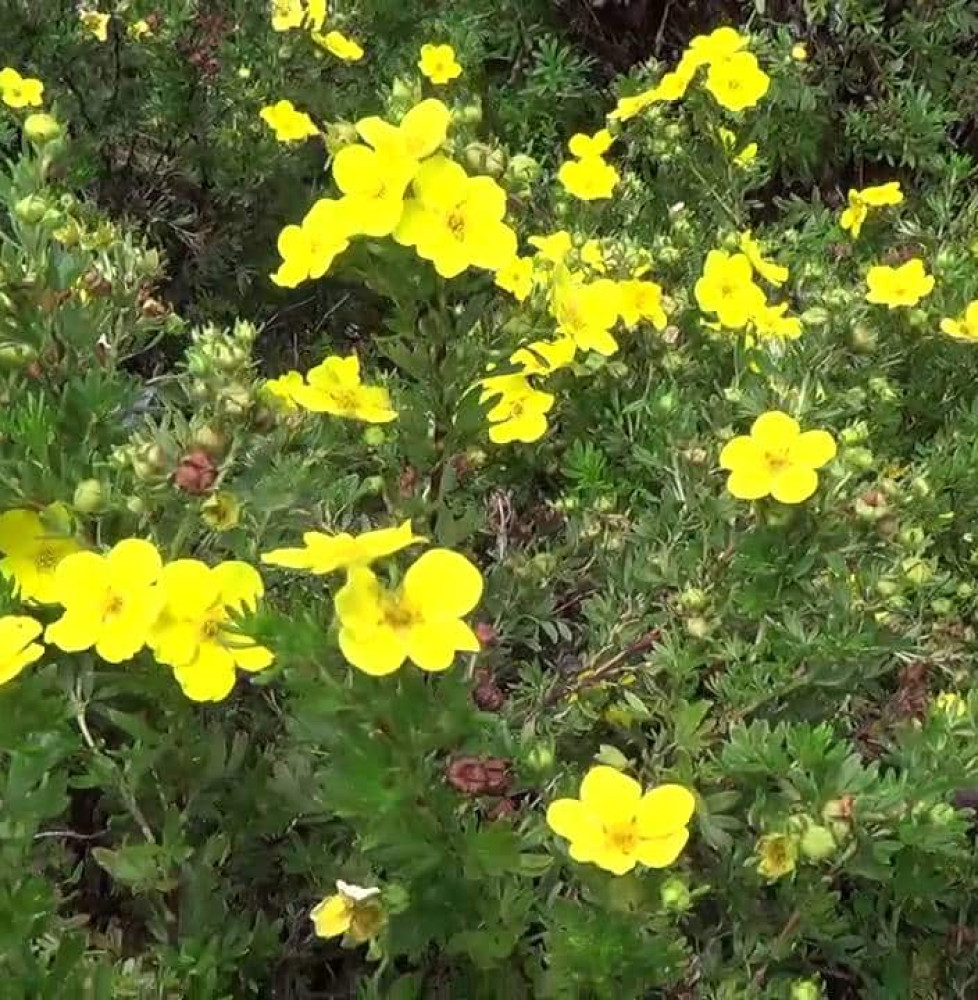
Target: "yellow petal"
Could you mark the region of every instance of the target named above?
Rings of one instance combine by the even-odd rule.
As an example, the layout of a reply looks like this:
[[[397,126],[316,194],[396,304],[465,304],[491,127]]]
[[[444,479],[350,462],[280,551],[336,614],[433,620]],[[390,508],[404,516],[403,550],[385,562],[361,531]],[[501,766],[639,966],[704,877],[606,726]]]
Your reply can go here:
[[[756,500],[768,495],[771,491],[772,479],[770,472],[766,465],[745,465],[732,472],[727,481],[727,489],[735,498],[743,500]]]
[[[441,622],[432,624],[423,623],[410,629],[407,638],[407,655],[414,663],[423,670],[437,672],[445,670],[451,666],[454,660],[456,651],[450,635]]]
[[[653,868],[661,868],[669,866],[676,860],[689,839],[689,832],[685,827],[671,834],[662,837],[641,840],[637,846],[636,851],[638,859],[643,865]]]
[[[66,613],[59,619],[48,625],[45,631],[45,641],[67,652],[76,652],[90,648],[98,638],[100,622],[88,615]]]
[[[606,843],[594,851],[591,860],[600,867],[618,876],[624,875],[633,870],[638,860],[637,853],[633,852],[627,853]]]
[[[751,436],[762,448],[776,449],[788,446],[800,433],[800,428],[798,422],[788,415],[780,411],[768,411],[757,418],[754,422],[751,429]]]
[[[369,633],[358,633],[346,628],[341,628],[338,639],[341,651],[348,662],[358,669],[372,676],[384,676],[395,672],[402,666],[407,654],[405,644],[394,630],[388,627],[380,627]]]
[[[310,915],[314,925],[316,935],[323,938],[338,936],[346,933],[350,926],[352,919],[352,909],[343,897],[339,895],[332,895],[324,899],[312,910]]]
[[[158,551],[152,543],[139,538],[127,538],[116,544],[106,557],[113,584],[121,588],[145,588],[156,582],[162,568],[162,561]]]
[[[658,838],[674,833],[688,824],[695,808],[695,798],[687,788],[677,784],[665,784],[649,791],[641,799],[636,816],[639,833],[642,838]]]
[[[483,587],[482,577],[478,569],[464,556],[446,549],[432,549],[421,556],[408,570],[404,579],[403,590],[407,599],[423,609],[427,618],[436,619],[449,619],[460,618],[475,608],[481,598]]]
[[[254,610],[258,600],[264,593],[264,586],[260,573],[252,566],[242,561],[230,560],[221,563],[212,570],[213,578],[217,587],[221,604],[239,611]]]
[[[788,457],[791,463],[817,469],[825,465],[835,457],[837,450],[835,441],[831,434],[823,430],[811,430],[801,434],[791,446]]]
[[[800,503],[809,498],[815,491],[818,485],[818,477],[816,472],[808,467],[799,465],[789,467],[774,478],[771,487],[771,495],[781,503],[790,504]]]
[[[407,112],[400,124],[400,131],[404,135],[409,155],[420,160],[432,155],[445,141],[451,117],[449,110],[443,102],[434,98],[424,100]]]
[[[160,582],[166,597],[168,609],[174,618],[198,619],[217,601],[218,592],[211,569],[202,562],[194,559],[179,559],[165,565],[160,576]]]
[[[38,537],[46,533],[36,512],[20,509],[7,511],[0,516],[0,551],[11,553],[32,549],[36,544]]]
[[[634,816],[641,797],[641,787],[636,780],[609,766],[599,765],[592,768],[582,781],[580,792],[581,801],[607,825],[630,821]]]
[[[206,642],[201,644],[196,658],[191,663],[174,668],[174,674],[184,693],[189,699],[200,702],[224,700],[233,688],[235,681],[234,663],[230,652],[215,642]]]
[[[546,822],[554,833],[574,843],[595,846],[604,840],[603,828],[599,818],[580,799],[557,799],[549,805],[546,814]]]
[[[274,654],[266,647],[250,643],[244,647],[232,643],[228,649],[237,667],[248,672],[258,672],[267,668],[274,662]]]
[[[86,551],[72,554],[64,558],[58,565],[55,576],[56,602],[66,605],[73,603],[89,603],[89,598],[93,601],[100,601],[100,595],[107,589],[109,580],[109,571],[106,559],[95,553]]]
[[[727,470],[733,470],[746,465],[757,466],[762,464],[764,459],[762,450],[757,443],[750,436],[740,435],[729,441],[722,450],[719,459],[720,467]]]

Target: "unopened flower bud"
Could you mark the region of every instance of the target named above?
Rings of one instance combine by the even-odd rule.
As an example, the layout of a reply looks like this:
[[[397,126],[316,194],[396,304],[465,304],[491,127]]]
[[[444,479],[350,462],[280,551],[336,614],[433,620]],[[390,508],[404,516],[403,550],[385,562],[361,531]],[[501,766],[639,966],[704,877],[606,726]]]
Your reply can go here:
[[[800,839],[800,850],[808,858],[815,861],[825,860],[837,852],[837,844],[831,832],[827,827],[814,823],[810,823],[805,830]]]
[[[17,201],[14,206],[14,213],[21,222],[31,225],[39,223],[43,218],[47,210],[47,204],[43,199],[35,195],[29,195]]]
[[[790,1000],[821,1000],[823,992],[820,986],[813,980],[794,981],[791,987]]]
[[[371,447],[378,447],[384,443],[386,439],[386,435],[383,429],[377,426],[370,426],[363,431],[363,439],[366,444]]]
[[[660,886],[660,897],[663,907],[668,910],[683,912],[689,908],[691,900],[691,894],[686,884],[679,877],[670,877]]]
[[[689,610],[701,610],[706,606],[707,600],[707,595],[702,589],[693,587],[688,587],[683,590],[679,596],[679,602],[682,608]]]
[[[210,456],[205,451],[198,449],[189,453],[182,458],[174,474],[173,480],[176,487],[188,493],[195,494],[202,494],[208,491],[213,485],[217,477],[217,470]]]
[[[878,331],[864,323],[855,323],[850,329],[847,338],[850,348],[857,353],[870,354],[874,352],[878,344],[879,336]]]
[[[78,511],[84,513],[96,513],[102,508],[105,496],[105,491],[98,479],[90,478],[78,483],[73,495],[73,507]]]
[[[33,145],[41,147],[55,141],[61,137],[63,133],[62,127],[52,115],[42,112],[29,114],[24,123],[24,134]]]

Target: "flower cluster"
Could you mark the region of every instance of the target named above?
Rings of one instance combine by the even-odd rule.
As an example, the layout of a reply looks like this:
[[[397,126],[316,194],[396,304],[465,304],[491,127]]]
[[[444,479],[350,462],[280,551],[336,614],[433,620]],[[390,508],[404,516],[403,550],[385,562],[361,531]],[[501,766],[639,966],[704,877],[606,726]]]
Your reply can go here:
[[[876,186],[867,187],[861,190],[850,189],[848,193],[848,205],[840,217],[840,227],[849,232],[854,240],[858,238],[871,208],[896,205],[902,203],[904,197],[899,182],[895,181]]]
[[[290,371],[279,377],[266,382],[264,388],[275,404],[288,411],[298,409],[372,423],[385,423],[397,419],[397,413],[392,407],[386,388],[362,384],[359,361],[355,354],[348,357],[330,356],[306,373],[305,378],[297,371]]]
[[[296,29],[308,31],[310,37],[316,44],[344,62],[358,62],[365,54],[361,46],[338,30],[323,32],[328,13],[328,0],[271,0],[271,22],[273,30],[284,33]]]
[[[573,136],[569,143],[569,149],[574,159],[564,163],[558,173],[558,179],[568,193],[581,200],[588,201],[610,198],[620,178],[615,168],[604,160],[604,156],[614,141],[608,129],[601,129],[593,137],[580,133]]]
[[[0,71],[0,100],[9,107],[15,109],[21,109],[27,107],[40,107],[43,103],[44,84],[40,80],[29,77],[23,77],[17,70],[10,67],[6,67]]]

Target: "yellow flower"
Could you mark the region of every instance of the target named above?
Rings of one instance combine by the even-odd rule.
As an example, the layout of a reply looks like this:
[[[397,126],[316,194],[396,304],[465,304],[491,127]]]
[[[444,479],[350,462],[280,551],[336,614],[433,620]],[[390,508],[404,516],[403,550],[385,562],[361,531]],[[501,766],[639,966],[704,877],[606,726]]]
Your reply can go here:
[[[421,47],[418,67],[423,75],[436,85],[443,85],[459,77],[462,73],[462,68],[456,60],[455,53],[451,45],[445,44],[438,45],[426,44]]]
[[[966,700],[955,692],[942,692],[937,695],[934,704],[936,711],[944,714],[952,719],[962,719],[967,713],[968,709]],[[2,619],[0,619],[0,625],[2,625]]]
[[[801,336],[803,329],[800,318],[785,315],[789,306],[785,303],[778,304],[765,304],[752,315],[751,322],[756,333],[760,338],[787,339],[796,339]]]
[[[918,258],[914,258],[898,267],[893,267],[884,265],[871,267],[866,278],[868,288],[866,299],[870,303],[886,305],[890,309],[915,306],[933,290],[935,283],[934,276],[927,274],[923,261]]]
[[[850,231],[854,239],[858,238],[862,227],[868,215],[869,208],[901,204],[904,198],[899,182],[895,181],[858,190],[850,189],[848,193],[848,206],[843,212],[840,218],[840,225],[843,230]]]
[[[384,387],[363,385],[361,381],[359,360],[355,354],[348,357],[330,356],[306,373],[307,385],[297,387],[293,393],[293,398],[300,406],[313,412],[328,414],[370,423],[385,423],[397,419],[397,413],[391,406],[389,394]]]
[[[545,376],[568,366],[572,363],[576,353],[576,345],[570,337],[565,337],[550,342],[536,341],[514,352],[509,359],[512,364],[520,366],[524,376],[536,375]]]
[[[664,330],[667,324],[667,316],[663,304],[663,290],[656,282],[645,280],[629,280],[618,282],[620,315],[625,326],[632,330],[641,320],[648,320],[656,330]]]
[[[0,71],[0,97],[7,106],[16,109],[27,107],[38,107],[42,105],[44,85],[39,79],[22,77],[15,69],[7,67]]]
[[[496,286],[511,293],[520,302],[525,301],[531,293],[533,286],[533,259],[515,256],[510,261],[496,272],[494,282]]]
[[[618,344],[610,331],[619,318],[621,297],[618,284],[610,279],[602,279],[589,283],[582,283],[567,275],[559,275],[554,287],[552,306],[552,312],[558,324],[558,332],[570,337],[580,350],[594,351],[604,356],[610,356],[618,350]]]
[[[561,230],[549,235],[531,236],[528,241],[538,252],[538,256],[553,264],[561,264],[572,248],[572,240],[570,235],[567,231]]]
[[[596,239],[588,239],[580,249],[579,256],[581,263],[582,263],[597,273],[602,274],[606,273],[608,268],[604,256],[600,241]]]
[[[107,41],[108,35],[108,26],[110,19],[110,15],[96,11],[81,10],[79,13],[79,19],[83,28],[87,31],[97,40],[103,43]]]
[[[409,161],[419,161],[435,153],[446,141],[451,114],[445,104],[439,100],[431,98],[420,102],[405,113],[399,124],[395,126],[376,116],[361,119],[356,125],[357,133],[379,153]]]
[[[710,65],[704,85],[721,106],[728,110],[736,112],[755,106],[768,91],[770,84],[770,77],[761,69],[755,56],[748,52],[739,52]]]
[[[365,888],[336,880],[337,893],[323,899],[311,912],[310,916],[314,924],[315,933],[318,937],[325,938],[346,935],[357,944],[363,943],[375,936],[383,926],[386,918],[382,907],[376,898],[380,893],[380,888]]]
[[[304,378],[299,372],[291,370],[276,378],[268,379],[262,387],[263,393],[270,398],[272,405],[284,412],[295,412],[300,408],[295,400],[295,392],[304,385]]]
[[[504,267],[517,253],[516,233],[503,222],[506,207],[505,191],[490,177],[468,177],[461,166],[443,156],[437,155],[422,163],[413,181],[414,198],[407,201],[402,218],[393,236],[402,245],[413,246],[419,256],[432,262],[438,274],[445,278],[455,277],[471,266],[494,271]]]
[[[758,840],[756,851],[758,858],[757,871],[768,880],[772,881],[789,874],[795,870],[798,857],[798,838],[787,834],[777,833],[763,836]]]
[[[590,156],[583,159],[567,161],[563,163],[558,172],[558,179],[566,191],[580,200],[589,201],[610,198],[620,178],[616,169],[599,156]]]
[[[592,136],[581,133],[575,134],[569,141],[568,146],[569,150],[574,157],[581,159],[592,157],[600,157],[609,150],[613,142],[613,137],[607,129],[601,129]]]
[[[397,591],[385,588],[369,568],[353,568],[335,600],[335,610],[340,623],[339,642],[344,657],[355,667],[368,674],[380,676],[396,672],[408,658],[425,671],[441,671],[450,667],[458,651],[478,652],[480,645],[475,633],[461,618],[474,609],[482,597],[483,583],[478,569],[463,556],[445,549],[434,549],[422,555],[409,569]]]
[[[302,0],[272,0],[272,28],[278,32],[284,32],[302,26],[305,14]]]
[[[807,47],[801,43],[797,43],[792,48],[790,54],[792,59],[799,62],[807,61],[808,57]]]
[[[153,36],[153,29],[147,20],[143,19],[138,19],[130,25],[127,30],[128,36],[134,40],[139,41],[145,38]]]
[[[737,166],[744,169],[748,167],[756,160],[758,153],[758,145],[755,141],[747,144],[739,153],[735,153],[737,139],[735,133],[724,127],[719,127],[718,135],[726,152],[732,155],[732,162]]]
[[[260,575],[251,565],[236,561],[226,561],[212,568],[195,559],[179,559],[165,566],[160,577],[160,590],[166,599],[147,641],[159,663],[170,666],[185,695],[193,701],[220,701],[227,697],[234,686],[237,668],[250,672],[260,671],[270,666],[274,658],[271,651],[233,630],[232,616],[244,610],[253,611],[265,590]]]
[[[364,54],[364,49],[355,41],[344,36],[341,32],[334,30],[323,35],[315,31],[311,36],[315,42],[342,61],[347,62],[355,62],[361,60]]]
[[[941,320],[940,327],[941,331],[953,338],[978,342],[978,299],[969,303],[963,316],[959,319],[945,318]]]
[[[303,547],[278,549],[262,554],[261,561],[265,564],[309,572],[316,575],[324,575],[337,570],[367,567],[375,561],[400,551],[412,545],[425,542],[425,537],[413,535],[411,522],[407,520],[395,528],[378,529],[353,536],[345,532],[333,536],[318,532],[307,532],[303,534]]]
[[[321,198],[312,207],[299,225],[287,225],[279,235],[277,246],[283,262],[277,271],[271,275],[271,280],[280,287],[295,288],[304,281],[317,279],[326,274],[336,257],[348,248],[351,222],[347,202]]]
[[[320,32],[326,20],[328,11],[327,10],[328,4],[327,0],[306,0],[306,8],[305,12],[304,25],[308,27],[313,34]]]
[[[699,67],[726,60],[747,46],[749,39],[730,26],[722,26],[705,36],[701,35],[692,39],[682,60]]]
[[[42,633],[42,625],[31,617],[23,616],[9,615],[0,617],[0,685],[5,684],[20,674],[24,668],[40,659],[44,652],[44,647],[33,641]]]
[[[319,134],[319,131],[308,114],[296,110],[292,102],[288,100],[281,100],[275,104],[263,107],[260,112],[261,119],[272,128],[278,141],[284,143],[300,141]]]
[[[233,529],[240,521],[240,504],[234,496],[225,492],[217,492],[206,499],[201,506],[201,515],[204,522],[215,531],[223,532]]]
[[[504,444],[520,441],[526,443],[536,441],[545,434],[548,427],[546,416],[556,400],[553,395],[534,388],[524,375],[516,374],[488,379],[483,382],[482,401],[499,395],[498,399],[486,415],[490,423],[489,438],[493,443]]]
[[[360,143],[343,147],[335,156],[332,167],[333,177],[337,185],[346,197],[343,199],[353,232],[374,237],[386,236],[393,233],[402,217],[406,189],[417,168],[416,161],[390,154],[388,150],[378,151]]]
[[[801,503],[814,493],[818,485],[817,471],[836,456],[836,445],[832,435],[823,430],[813,430],[802,433],[796,420],[781,411],[767,411],[754,421],[750,434],[735,437],[725,445],[720,455],[720,467],[730,472],[726,487],[734,497],[744,500],[755,500],[770,495],[777,501],[787,504]]]
[[[74,553],[61,560],[55,574],[55,598],[65,609],[61,618],[46,627],[45,640],[68,653],[94,648],[99,657],[110,663],[119,663],[129,659],[145,644],[162,605],[162,593],[156,585],[162,568],[162,561],[156,548],[150,542],[130,537],[119,542],[105,555],[87,551]]]
[[[746,255],[754,271],[771,284],[775,286],[782,286],[790,275],[787,268],[765,258],[760,243],[753,239],[749,230],[740,236],[739,243],[740,250]]]
[[[658,95],[657,88],[653,87],[636,94],[619,97],[615,108],[606,116],[611,120],[616,121],[626,121],[635,117],[660,100]]]
[[[68,555],[80,551],[80,547],[71,536],[71,521],[67,510],[63,505],[56,503],[48,506],[41,514],[29,510],[19,509],[0,514],[0,550],[5,554],[0,563],[0,574],[14,582],[16,592],[21,600],[48,604],[56,602],[55,572],[60,562]]]
[[[608,766],[599,765],[591,768],[582,781],[578,798],[558,799],[549,805],[546,815],[547,825],[559,836],[570,841],[569,854],[574,861],[593,864],[616,875],[627,874],[638,864],[653,868],[664,868],[674,863],[689,839],[688,825],[693,815],[695,802],[692,792],[684,786],[673,784],[660,785],[643,794],[642,787],[632,778]]]
[[[716,313],[719,321],[725,327],[736,329],[744,327],[765,304],[764,292],[753,282],[751,262],[745,254],[730,255],[723,251],[713,250],[707,255],[702,276],[696,283],[694,292],[698,305],[703,311]]]

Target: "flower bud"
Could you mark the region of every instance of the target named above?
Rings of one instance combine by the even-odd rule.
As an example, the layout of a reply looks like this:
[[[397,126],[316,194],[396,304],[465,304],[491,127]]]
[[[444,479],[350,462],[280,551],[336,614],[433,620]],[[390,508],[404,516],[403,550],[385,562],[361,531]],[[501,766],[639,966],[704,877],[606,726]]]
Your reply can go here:
[[[552,769],[554,762],[554,751],[552,745],[542,742],[538,742],[532,746],[525,758],[526,766],[531,770],[538,773],[547,773]]]
[[[910,486],[912,494],[921,499],[926,498],[931,495],[932,490],[928,481],[924,476],[914,476],[911,481]]]
[[[843,452],[843,462],[855,471],[867,471],[873,467],[874,461],[874,457],[871,450],[863,446],[847,447]]]
[[[901,568],[906,579],[916,586],[922,586],[931,580],[934,575],[934,571],[932,567],[926,560],[915,557],[909,557],[901,562]]]
[[[27,366],[37,358],[37,350],[29,344],[8,342],[0,345],[0,367],[11,369],[18,369]]]
[[[179,489],[192,494],[202,494],[208,491],[213,485],[217,477],[217,470],[210,456],[204,451],[199,449],[188,453],[181,460],[173,476],[174,485]]]
[[[540,165],[535,159],[525,154],[517,154],[509,159],[505,178],[516,185],[523,186],[528,186],[536,181],[540,175]]]
[[[820,1000],[823,996],[823,992],[819,984],[812,980],[800,980],[794,982],[791,987],[790,1000]]]
[[[790,54],[792,59],[799,62],[805,62],[808,58],[808,54],[807,47],[801,43],[797,43],[792,48]]]
[[[240,505],[236,498],[228,493],[219,491],[206,499],[201,506],[201,517],[207,525],[217,532],[224,532],[232,529],[239,523],[240,515]]]
[[[850,348],[857,353],[864,354],[870,354],[874,352],[878,344],[879,336],[878,331],[864,323],[856,323],[850,328],[847,339]]]
[[[193,432],[190,443],[192,449],[200,449],[216,456],[222,455],[226,446],[226,438],[221,432],[209,424],[205,424]]]
[[[384,443],[386,439],[386,435],[383,429],[377,426],[369,426],[363,433],[363,437],[364,443],[371,447],[378,447]]]
[[[25,120],[23,130],[26,137],[34,146],[41,147],[57,140],[63,135],[63,128],[53,116],[47,113],[40,112],[31,114]]]
[[[140,515],[144,513],[146,509],[145,502],[139,497],[134,495],[127,498],[126,503],[126,507],[132,514]]]
[[[812,860],[816,861],[825,860],[837,852],[837,844],[831,832],[827,827],[810,822],[802,835],[800,842],[800,848],[803,855]]]
[[[707,595],[702,589],[693,587],[688,587],[683,590],[679,596],[679,602],[681,607],[686,610],[701,610],[707,605]]]
[[[663,907],[668,910],[682,912],[690,908],[691,896],[689,889],[682,879],[674,876],[667,879],[660,887],[660,897]]]
[[[953,805],[943,802],[935,804],[930,810],[929,815],[930,820],[938,825],[945,826],[952,822],[956,815],[956,811]]]
[[[90,478],[78,483],[73,495],[73,507],[78,511],[84,513],[96,513],[102,508],[105,497],[105,491],[98,479]]]
[[[473,173],[498,178],[502,176],[506,168],[506,155],[502,150],[480,142],[473,142],[466,147],[463,154],[466,165]]]
[[[475,125],[480,124],[483,119],[483,111],[481,100],[477,98],[454,113],[457,121],[462,124]]]
[[[695,638],[704,638],[708,636],[711,630],[711,625],[709,621],[701,616],[694,616],[689,618],[685,622],[685,627],[688,634]]]
[[[362,489],[364,494],[379,495],[383,494],[385,483],[383,477],[378,475],[374,475],[364,479],[362,483]]]
[[[43,218],[47,210],[47,204],[43,199],[35,195],[29,195],[17,201],[14,206],[14,213],[20,222],[31,225],[39,223]]]

